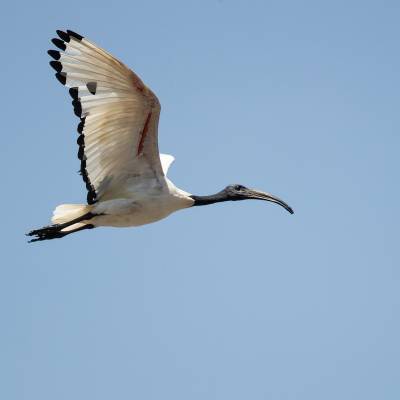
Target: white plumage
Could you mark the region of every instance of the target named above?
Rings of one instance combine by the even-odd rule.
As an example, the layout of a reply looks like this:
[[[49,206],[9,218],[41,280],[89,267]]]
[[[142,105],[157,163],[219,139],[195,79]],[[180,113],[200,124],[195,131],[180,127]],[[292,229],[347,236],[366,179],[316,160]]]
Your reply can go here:
[[[79,137],[78,141],[79,149],[78,156],[81,161],[81,173],[88,191],[87,205],[64,204],[56,207],[52,220],[54,225],[31,231],[29,236],[37,236],[32,241],[57,238],[76,231],[101,226],[111,226],[122,227],[143,225],[163,218],[177,210],[195,205],[209,204],[213,202],[257,197],[243,196],[239,198],[217,196],[215,200],[192,195],[176,187],[166,176],[169,167],[175,158],[169,155],[159,154],[157,133],[160,113],[160,104],[156,96],[141,80],[138,76],[121,62],[105,51],[77,33],[67,30],[67,32],[57,31],[59,38],[51,40],[61,51],[49,50],[49,54],[54,60],[49,63],[57,71],[56,78],[69,89],[75,114],[81,119],[78,128]],[[235,186],[247,189],[240,185]]]

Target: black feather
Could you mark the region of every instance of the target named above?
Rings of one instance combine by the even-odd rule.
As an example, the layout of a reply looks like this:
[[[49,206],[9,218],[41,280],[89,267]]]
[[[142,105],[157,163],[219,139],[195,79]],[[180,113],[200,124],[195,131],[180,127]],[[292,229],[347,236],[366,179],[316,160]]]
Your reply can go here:
[[[64,41],[61,40],[57,38],[54,38],[51,40],[54,45],[60,49],[64,51],[66,50],[66,46],[64,42]]]
[[[55,60],[49,62],[49,63],[52,68],[58,72],[61,72],[63,67],[62,66],[61,62],[57,61],[53,61]]]
[[[67,30],[67,33],[71,36],[80,41],[84,38],[84,37],[71,30]]]
[[[78,99],[78,94],[79,90],[78,87],[73,87],[69,89],[69,93],[72,98],[74,99]]]
[[[95,95],[97,87],[97,82],[88,82],[86,86],[87,86],[87,88],[92,95]]]
[[[58,60],[60,59],[60,55],[61,56],[59,51],[55,50],[48,50],[48,52],[47,52],[53,59]]]
[[[78,133],[82,134],[85,122],[85,117],[83,118],[81,118],[81,122],[78,125],[77,129]]]
[[[80,146],[78,150],[77,157],[78,155],[78,159],[83,160],[84,156],[84,140],[81,142],[83,142]]]
[[[63,41],[68,42],[70,41],[70,36],[66,33],[60,30],[58,30],[56,31],[58,35]]]
[[[82,107],[80,102],[79,99],[74,99],[72,102],[72,104],[74,108],[74,112],[76,116],[81,117],[82,111]]]
[[[55,74],[56,78],[60,81],[58,82],[61,82],[64,86],[66,83],[67,74],[64,72],[59,72]]]

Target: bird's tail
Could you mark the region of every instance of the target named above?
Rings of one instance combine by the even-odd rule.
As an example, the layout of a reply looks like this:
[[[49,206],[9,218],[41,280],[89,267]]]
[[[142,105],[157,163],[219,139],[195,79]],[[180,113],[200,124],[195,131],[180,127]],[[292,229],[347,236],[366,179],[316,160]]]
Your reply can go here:
[[[57,206],[53,212],[52,223],[55,224],[63,224],[69,221],[75,220],[77,218],[91,211],[92,207],[91,205],[77,204],[63,204],[58,206]]]
[[[92,207],[91,205],[77,204],[64,204],[56,207],[53,213],[52,221],[54,225],[47,226],[39,229],[33,230],[26,235],[35,237],[29,241],[31,242],[61,238],[67,235],[81,230],[94,228],[94,225],[90,224],[88,221],[96,215],[91,213]]]

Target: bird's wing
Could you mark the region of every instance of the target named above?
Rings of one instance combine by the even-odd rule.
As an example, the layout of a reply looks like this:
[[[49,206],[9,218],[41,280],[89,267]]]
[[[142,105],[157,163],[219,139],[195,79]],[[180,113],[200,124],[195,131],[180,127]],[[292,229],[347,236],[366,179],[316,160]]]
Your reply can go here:
[[[49,50],[49,54],[54,60],[49,63],[57,71],[56,76],[59,81],[69,88],[75,113],[81,120],[78,126],[78,141],[79,149],[78,156],[81,161],[81,173],[88,189],[88,203],[93,204],[99,199],[111,198],[123,190],[131,181],[148,179],[161,184],[164,176],[159,154],[157,133],[160,110],[160,102],[150,89],[146,87],[139,77],[121,62],[105,51],[75,32],[67,30],[67,32],[57,31],[59,38],[51,40],[61,51]]]

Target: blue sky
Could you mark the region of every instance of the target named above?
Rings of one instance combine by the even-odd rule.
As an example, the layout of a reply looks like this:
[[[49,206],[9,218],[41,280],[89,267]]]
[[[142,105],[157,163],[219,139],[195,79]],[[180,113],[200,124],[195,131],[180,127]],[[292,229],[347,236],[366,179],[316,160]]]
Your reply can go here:
[[[2,35],[2,145],[0,149],[3,178],[0,287],[1,398],[9,400],[197,399],[396,400],[400,397],[399,182],[399,1],[225,1],[111,2],[9,2],[3,5],[0,28]],[[54,79],[46,52],[56,29],[69,28],[85,35],[124,61],[155,91],[161,102],[160,149],[177,157],[169,175],[176,185],[195,194],[212,194],[231,182],[259,188],[280,196],[296,210],[293,216],[275,205],[250,201],[184,210],[160,222],[136,229],[96,229],[59,240],[27,245],[24,232],[48,223],[53,208],[59,203],[84,202],[86,195],[78,170],[75,118],[67,91]]]

